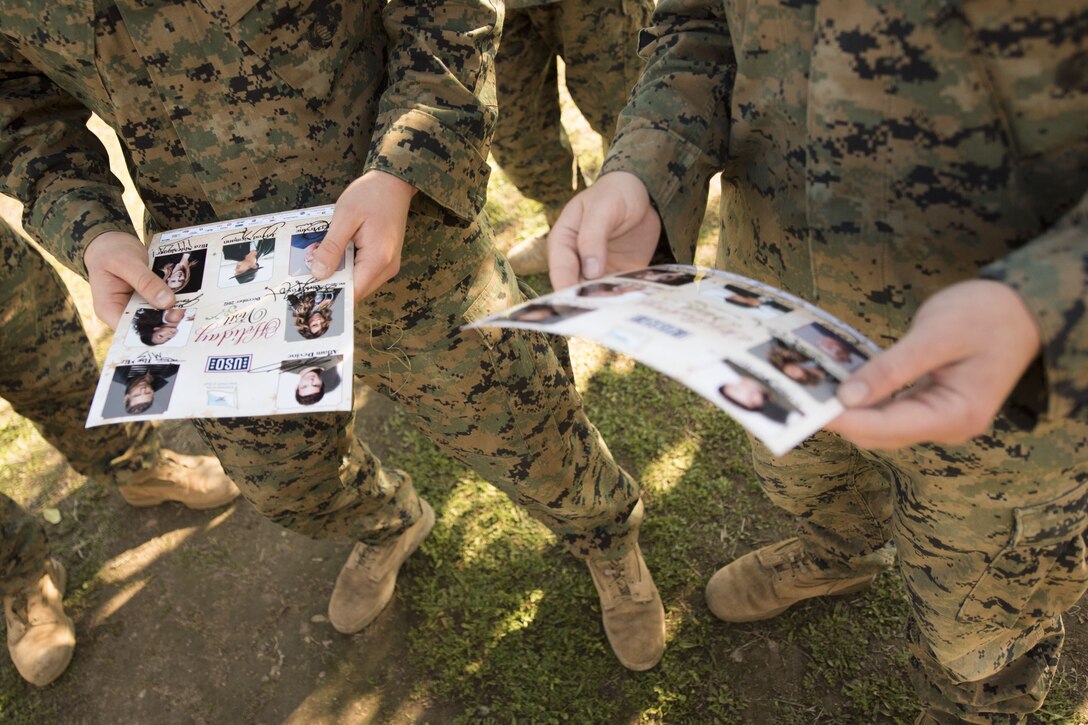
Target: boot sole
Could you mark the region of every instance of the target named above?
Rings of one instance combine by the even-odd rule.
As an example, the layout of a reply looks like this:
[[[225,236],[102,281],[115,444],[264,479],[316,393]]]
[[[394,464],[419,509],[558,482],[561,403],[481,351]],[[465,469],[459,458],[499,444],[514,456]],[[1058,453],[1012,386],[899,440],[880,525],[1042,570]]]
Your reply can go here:
[[[199,504],[189,503],[152,494],[139,494],[135,496],[122,492],[121,496],[129,505],[138,508],[144,508],[157,506],[169,502],[177,503],[190,509],[199,511],[222,507],[232,502],[238,497],[239,493],[234,493],[216,500]]]

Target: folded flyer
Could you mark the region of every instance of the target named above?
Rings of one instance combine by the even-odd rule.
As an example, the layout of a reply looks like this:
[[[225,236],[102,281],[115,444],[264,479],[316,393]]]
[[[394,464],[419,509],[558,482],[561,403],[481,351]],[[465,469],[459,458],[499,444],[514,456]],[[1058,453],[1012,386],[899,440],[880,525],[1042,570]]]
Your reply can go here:
[[[789,451],[844,410],[835,396],[839,384],[880,348],[848,325],[798,297],[746,277],[722,271],[682,265],[661,265],[602,278],[540,297],[470,325],[519,328],[590,339],[673,377],[731,415],[777,456]]]
[[[352,251],[350,245],[336,273],[319,282],[309,273],[313,252],[326,234],[334,206],[330,205],[177,229],[155,235],[148,246],[149,266],[175,292],[176,304],[169,310],[157,310],[135,293],[121,318],[105,361],[86,426],[154,419],[251,416],[352,409],[353,320]]]

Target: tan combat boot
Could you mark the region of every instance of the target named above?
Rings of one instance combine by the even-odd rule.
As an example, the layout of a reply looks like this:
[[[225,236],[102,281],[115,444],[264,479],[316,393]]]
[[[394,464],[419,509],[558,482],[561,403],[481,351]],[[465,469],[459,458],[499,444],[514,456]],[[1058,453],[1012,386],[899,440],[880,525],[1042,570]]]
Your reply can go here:
[[[63,673],[71,660],[75,644],[75,632],[72,620],[65,615],[62,602],[65,585],[65,571],[58,561],[51,559],[47,562],[45,572],[39,580],[16,594],[3,598],[9,652],[14,665],[23,678],[38,687],[48,685]]]
[[[749,553],[717,571],[708,582],[706,589],[706,601],[712,612],[720,619],[731,622],[748,622],[766,619],[777,615],[799,601],[818,596],[851,594],[869,588],[876,574],[852,578],[834,578],[820,571],[806,554],[799,538],[791,538]]]
[[[661,660],[665,647],[665,625],[663,604],[640,550],[637,541],[623,558],[612,561],[595,556],[586,560],[601,603],[603,624],[609,642],[620,663],[630,670],[643,671],[652,668]]]
[[[421,499],[422,513],[420,519],[393,540],[377,545],[356,544],[339,574],[328,606],[328,617],[335,629],[345,634],[352,634],[361,630],[374,620],[392,598],[399,569],[405,560],[415,551],[431,530],[435,521],[435,513],[427,502]]]
[[[190,456],[163,449],[158,458],[150,468],[126,476],[118,482],[118,489],[125,501],[136,507],[154,506],[169,501],[179,502],[191,509],[200,510],[222,506],[234,500],[240,493],[234,483],[227,477],[217,459],[212,456]]]
[[[547,235],[546,233],[521,242],[514,246],[507,254],[508,259],[515,274],[522,277],[528,275],[548,272]]]

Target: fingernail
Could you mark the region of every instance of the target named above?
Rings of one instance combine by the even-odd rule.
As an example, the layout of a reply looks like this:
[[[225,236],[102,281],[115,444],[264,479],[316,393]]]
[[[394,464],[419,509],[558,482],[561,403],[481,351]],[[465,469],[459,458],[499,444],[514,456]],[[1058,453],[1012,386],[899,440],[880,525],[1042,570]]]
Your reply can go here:
[[[327,275],[328,271],[328,267],[324,263],[318,262],[314,262],[311,267],[312,274],[316,277],[323,277]]]
[[[583,267],[583,276],[586,278],[595,278],[601,275],[601,266],[599,260],[594,257],[589,257],[584,260]]]
[[[159,307],[166,307],[172,304],[173,300],[173,294],[167,290],[162,290],[155,296],[154,304]]]
[[[859,380],[852,380],[845,382],[839,386],[837,393],[838,398],[843,405],[850,407],[861,405],[867,398],[869,391],[867,384]]]

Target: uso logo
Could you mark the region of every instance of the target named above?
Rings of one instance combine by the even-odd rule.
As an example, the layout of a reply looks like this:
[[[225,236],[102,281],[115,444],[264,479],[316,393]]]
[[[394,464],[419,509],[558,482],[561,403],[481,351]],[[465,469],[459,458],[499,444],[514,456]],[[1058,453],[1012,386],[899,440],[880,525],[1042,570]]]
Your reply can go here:
[[[231,356],[215,356],[207,358],[206,372],[237,372],[249,370],[251,361],[252,355],[235,355]]]

